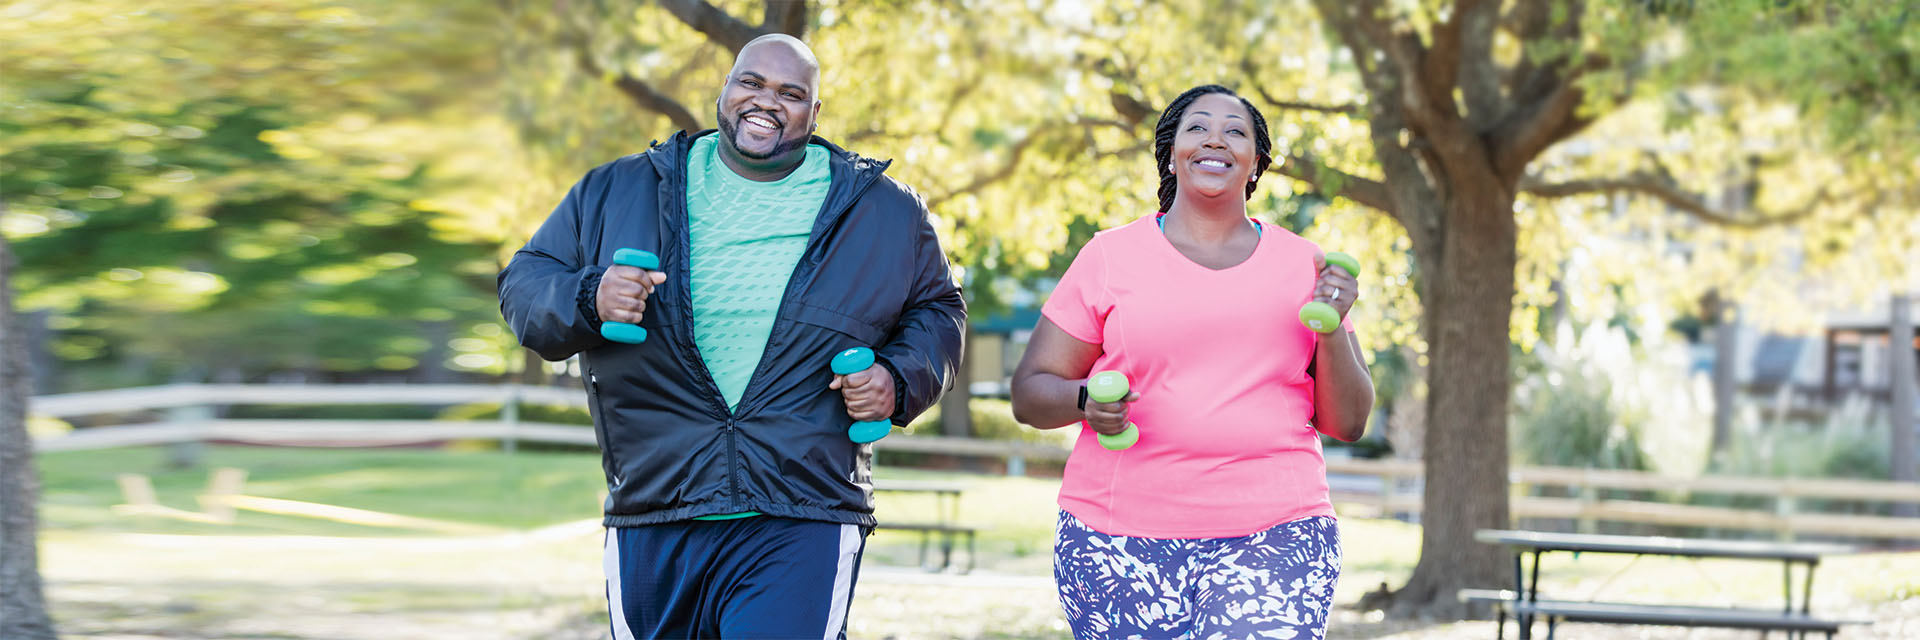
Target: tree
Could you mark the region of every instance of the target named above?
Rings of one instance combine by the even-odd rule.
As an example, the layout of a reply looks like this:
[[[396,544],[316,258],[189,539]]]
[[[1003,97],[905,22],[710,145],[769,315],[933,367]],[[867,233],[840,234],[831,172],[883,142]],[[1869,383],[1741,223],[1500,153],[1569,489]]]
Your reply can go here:
[[[0,636],[25,640],[52,640],[55,636],[47,611],[38,567],[37,526],[38,479],[31,442],[26,429],[26,406],[32,392],[25,336],[13,307],[11,277],[15,262],[4,236],[0,236]],[[0,218],[6,214],[5,206],[0,204]]]
[[[1647,160],[1620,177],[1561,179],[1544,178],[1537,160],[1638,94],[1670,99],[1693,83],[1734,86],[1736,96],[1791,91],[1811,122],[1832,110],[1881,128],[1899,121],[1900,109],[1869,83],[1850,86],[1856,93],[1831,100],[1810,93],[1808,84],[1822,81],[1806,72],[1846,70],[1839,78],[1858,78],[1858,58],[1830,59],[1831,67],[1779,70],[1740,56],[1760,56],[1765,50],[1740,45],[1736,33],[1779,49],[1776,55],[1855,38],[1848,50],[1906,56],[1912,41],[1891,27],[1907,18],[1898,8],[1849,6],[1845,3],[1776,3],[1773,8],[1752,8],[1749,3],[1592,3],[1576,1],[1406,3],[1314,1],[1316,10],[1362,86],[1362,102],[1330,108],[1365,119],[1373,162],[1340,169],[1296,146],[1278,171],[1388,215],[1406,232],[1418,267],[1425,339],[1431,364],[1421,559],[1409,581],[1395,596],[1394,613],[1458,613],[1455,589],[1506,582],[1504,552],[1472,540],[1475,529],[1509,527],[1507,472],[1509,365],[1520,235],[1518,200],[1602,193],[1640,194],[1703,222],[1725,226],[1757,226],[1857,210],[1829,205],[1860,202],[1877,190],[1820,190],[1780,215],[1719,208],[1665,170],[1655,149],[1623,149]],[[1675,62],[1655,44],[1660,35],[1688,43],[1682,62]],[[1756,170],[1721,163],[1712,169],[1750,178]],[[1834,137],[1836,144],[1874,144],[1848,135]],[[1716,64],[1752,74],[1737,78]]]

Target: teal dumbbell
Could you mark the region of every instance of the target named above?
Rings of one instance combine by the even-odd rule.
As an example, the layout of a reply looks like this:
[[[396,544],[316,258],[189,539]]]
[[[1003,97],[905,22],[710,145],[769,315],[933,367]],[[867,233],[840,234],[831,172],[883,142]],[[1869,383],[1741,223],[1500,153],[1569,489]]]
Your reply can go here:
[[[1089,400],[1102,403],[1116,402],[1126,397],[1130,391],[1130,382],[1124,374],[1118,371],[1102,371],[1091,376],[1086,383]],[[1104,448],[1115,451],[1125,450],[1137,443],[1139,436],[1137,427],[1130,422],[1125,431],[1112,435],[1100,434],[1097,439]]]
[[[849,375],[870,369],[875,363],[874,351],[866,347],[853,347],[837,354],[830,360],[830,368],[835,375]],[[854,443],[867,443],[876,441],[888,435],[891,431],[891,422],[884,420],[875,421],[855,421],[849,429],[848,436]]]
[[[1311,330],[1322,334],[1331,333],[1339,327],[1340,315],[1333,306],[1325,302],[1315,300],[1303,305],[1299,313],[1300,321]],[[1356,276],[1361,272],[1356,258],[1341,252],[1334,252],[1325,255],[1325,263],[1345,269],[1350,275]]]
[[[603,337],[611,341],[630,344],[638,344],[646,341],[647,331],[636,324],[620,322],[603,322],[600,331]],[[616,252],[613,260],[614,264],[634,267],[649,271],[659,270],[660,264],[658,257],[651,252],[623,247]]]

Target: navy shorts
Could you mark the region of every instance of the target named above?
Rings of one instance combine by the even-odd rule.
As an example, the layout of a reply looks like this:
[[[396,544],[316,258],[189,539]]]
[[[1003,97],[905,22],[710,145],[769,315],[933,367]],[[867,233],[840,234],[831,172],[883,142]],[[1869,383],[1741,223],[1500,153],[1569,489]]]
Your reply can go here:
[[[1082,639],[1136,638],[1201,640],[1232,638],[1278,638],[1316,640],[1323,638],[1341,562],[1336,520],[1328,517],[1311,517],[1284,523],[1242,538],[1158,539],[1111,535],[1095,531],[1065,511],[1060,511],[1055,550],[1055,576],[1063,608],[1074,637]]]
[[[848,610],[867,532],[857,525],[758,516],[731,520],[678,522],[607,530],[604,563],[612,631],[615,640],[642,638],[844,638]]]

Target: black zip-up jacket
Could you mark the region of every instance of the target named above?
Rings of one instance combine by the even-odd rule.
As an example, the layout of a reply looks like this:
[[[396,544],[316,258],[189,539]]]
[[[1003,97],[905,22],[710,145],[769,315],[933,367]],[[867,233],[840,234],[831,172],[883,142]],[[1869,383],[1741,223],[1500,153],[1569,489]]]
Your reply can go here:
[[[889,164],[855,155],[814,136],[810,142],[830,148],[830,188],[781,301],[766,350],[735,410],[730,411],[694,343],[688,273],[687,154],[692,140],[708,132],[679,133],[667,142],[598,167],[582,179],[501,273],[497,284],[503,315],[522,345],[555,362],[579,353],[609,489],[604,521],[607,526],[632,526],[751,511],[773,516],[872,526],[871,448],[848,439],[849,416],[839,391],[829,389],[831,356],[852,346],[869,346],[896,380],[895,424],[904,425],[931,406],[950,383],[961,354],[966,309],[923,202],[910,188],[882,174]],[[641,325],[649,332],[644,343],[631,345],[607,341],[598,334],[600,322],[587,302],[618,248],[650,250],[658,255],[667,278],[649,297]]]

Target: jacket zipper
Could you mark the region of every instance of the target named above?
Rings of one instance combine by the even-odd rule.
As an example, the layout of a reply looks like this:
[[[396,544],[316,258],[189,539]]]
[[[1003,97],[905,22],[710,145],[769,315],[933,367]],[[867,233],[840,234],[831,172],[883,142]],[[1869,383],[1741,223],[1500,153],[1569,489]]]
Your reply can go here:
[[[738,476],[739,457],[738,436],[734,418],[730,415],[724,426],[724,432],[728,442],[729,453],[728,460],[728,478],[730,513],[738,513],[745,510],[745,505],[741,499],[741,489],[739,485]]]
[[[598,382],[596,373],[588,372],[588,383],[591,389],[592,398],[597,415],[595,421],[595,428],[606,451],[604,455],[607,460],[618,459],[612,455],[613,443],[611,431],[608,427],[611,417],[607,412],[603,397]],[[612,471],[612,485],[611,489],[624,483],[624,478],[620,476],[621,469],[614,467]]]
[[[682,345],[682,358],[699,373],[707,388],[709,401],[727,419],[722,429],[728,442],[728,486],[730,490],[732,509],[744,508],[739,498],[742,494],[738,479],[739,453],[737,421],[739,416],[734,407],[728,407],[695,344],[691,340]],[[666,221],[678,246],[675,256],[684,266],[691,251],[688,225],[683,224],[674,229],[671,220],[686,221],[688,216],[684,195],[680,190],[690,160],[683,155],[675,159],[679,171],[664,173],[661,192],[682,196],[663,198],[675,209],[659,219]],[[885,168],[884,163],[874,170],[872,160],[867,160],[868,167],[853,166],[848,170],[855,181],[844,204],[832,212],[833,221],[843,216],[857,203],[858,198],[879,179]],[[810,237],[806,253],[790,278],[787,291],[783,293],[781,308],[785,309],[788,296],[793,292],[804,264],[818,260],[817,256],[824,248],[820,238],[827,228],[829,220],[820,220]],[[679,284],[680,304],[683,309],[691,310],[690,289],[691,273],[683,267],[675,280]],[[742,396],[742,406],[753,394],[769,360],[764,353]],[[777,312],[774,331],[769,337],[769,347],[782,328],[791,324],[791,318]]]

